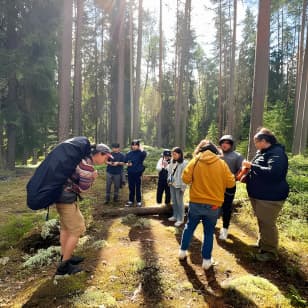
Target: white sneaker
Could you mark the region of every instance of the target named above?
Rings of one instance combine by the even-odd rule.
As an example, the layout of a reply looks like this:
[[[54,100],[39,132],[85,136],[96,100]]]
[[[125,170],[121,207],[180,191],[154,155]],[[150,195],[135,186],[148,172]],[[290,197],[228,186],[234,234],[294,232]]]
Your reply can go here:
[[[173,215],[172,217],[169,217],[168,220],[171,221],[176,221],[176,219]]]
[[[142,207],[142,203],[141,202],[137,202],[137,207]]]
[[[204,270],[208,270],[214,263],[214,262],[213,258],[209,259],[203,259],[202,266],[202,267]]]
[[[224,228],[221,228],[219,238],[221,240],[226,240],[228,235],[228,229]]]
[[[125,204],[125,207],[132,207],[133,206],[133,202],[129,201]]]
[[[183,260],[187,258],[187,250],[181,250],[180,248],[179,253],[179,255],[178,256],[179,260]]]
[[[174,225],[176,227],[178,227],[182,225],[183,223],[183,221],[176,221]]]

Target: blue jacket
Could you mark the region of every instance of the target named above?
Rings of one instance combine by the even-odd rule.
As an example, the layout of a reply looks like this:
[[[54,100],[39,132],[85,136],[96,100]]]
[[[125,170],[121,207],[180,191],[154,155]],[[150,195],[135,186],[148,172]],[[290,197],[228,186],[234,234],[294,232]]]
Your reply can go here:
[[[117,174],[121,174],[123,170],[123,166],[122,165],[114,166],[108,165],[107,168],[107,172],[114,175]],[[111,153],[114,158],[115,159],[111,159],[110,157],[109,161],[116,162],[124,162],[125,158],[125,155],[123,153],[119,152],[113,152]]]
[[[289,188],[286,178],[288,167],[288,159],[283,146],[279,144],[275,144],[268,148],[257,152],[255,157],[253,159],[251,169],[248,175],[247,190],[249,197],[262,200],[277,201],[285,200],[288,196]]]
[[[141,173],[144,171],[145,167],[143,166],[143,162],[146,157],[147,154],[146,151],[136,150],[135,151],[131,151],[126,154],[125,158],[125,162],[131,162],[132,164],[132,166],[127,167],[128,174],[129,173]]]

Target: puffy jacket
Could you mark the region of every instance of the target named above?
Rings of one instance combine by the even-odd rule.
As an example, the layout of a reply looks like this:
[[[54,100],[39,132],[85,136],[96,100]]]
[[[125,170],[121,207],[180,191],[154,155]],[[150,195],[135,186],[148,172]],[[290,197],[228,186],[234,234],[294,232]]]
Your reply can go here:
[[[227,164],[216,155],[208,150],[200,153],[190,161],[184,170],[182,177],[185,184],[190,184],[190,201],[196,203],[213,205],[220,207],[224,200],[224,195],[226,188],[231,188],[235,186],[235,179]]]
[[[253,159],[251,169],[248,175],[247,184],[247,191],[249,196],[253,198],[262,200],[279,201],[284,200],[288,197],[289,187],[286,178],[288,167],[288,159],[283,146],[279,144],[275,144],[266,149],[257,152],[255,157]]]

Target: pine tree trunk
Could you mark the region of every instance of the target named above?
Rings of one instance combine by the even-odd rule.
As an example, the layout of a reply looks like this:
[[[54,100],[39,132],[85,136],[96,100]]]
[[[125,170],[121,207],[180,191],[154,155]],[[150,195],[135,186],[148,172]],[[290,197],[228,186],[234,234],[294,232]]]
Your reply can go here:
[[[143,28],[142,30],[143,24],[143,1],[139,0],[138,19],[138,31],[137,48],[136,69],[136,78],[135,93],[134,104],[133,113],[134,117],[133,134],[133,138],[139,138],[140,114],[139,110],[140,90],[141,67],[142,49],[142,44]]]
[[[81,113],[82,91],[82,71],[81,73],[82,68],[81,59],[82,58],[81,51],[82,26],[83,25],[82,21],[83,13],[83,0],[77,0],[76,6],[77,10],[76,17],[76,26],[75,43],[74,66],[74,80],[73,103],[73,135],[78,136],[82,135],[81,118]]]
[[[163,105],[162,94],[162,84],[163,74],[162,70],[163,50],[163,42],[162,21],[162,0],[160,0],[160,5],[159,34],[159,82],[158,86],[159,104],[158,116],[157,127],[157,146],[160,147],[162,146],[162,112],[163,108],[162,103]]]
[[[125,1],[120,1],[120,7],[119,14],[118,18],[120,18],[119,23],[119,29],[118,52],[119,56],[118,67],[118,73],[117,78],[118,82],[117,101],[117,136],[116,140],[122,145],[124,144],[124,114],[125,110],[124,101],[124,80],[125,76],[124,72],[125,64],[125,5]]]
[[[68,138],[70,134],[70,117],[71,95],[71,71],[72,49],[72,12],[73,4],[72,0],[64,0],[63,3],[63,18],[61,44],[60,64],[59,75],[59,103],[58,126],[58,138],[60,142]]]
[[[233,11],[233,35],[232,39],[231,56],[230,77],[229,101],[228,107],[227,118],[227,133],[234,135],[235,117],[235,112],[236,108],[235,103],[235,93],[234,89],[235,85],[235,63],[236,45],[236,41],[237,9],[237,0],[234,0]]]
[[[265,96],[267,91],[268,76],[269,54],[269,47],[270,25],[270,8],[271,0],[259,0],[259,9],[257,31],[257,38],[255,58],[254,79],[252,99],[249,142],[248,153],[248,159],[251,159],[254,155],[255,151],[254,140],[253,138],[256,132],[258,127],[262,126],[263,122],[263,116]]]
[[[306,19],[305,17],[306,15],[308,0],[303,0],[303,7],[301,25],[300,40],[298,48],[297,59],[297,68],[296,81],[295,104],[294,110],[293,133],[293,138],[292,153],[297,154],[301,151],[299,150],[300,146],[300,132],[299,128],[301,124],[300,123],[300,118],[302,114],[302,110],[299,105],[299,100],[301,89],[301,85],[303,70],[303,56],[304,52],[303,51],[305,31]]]

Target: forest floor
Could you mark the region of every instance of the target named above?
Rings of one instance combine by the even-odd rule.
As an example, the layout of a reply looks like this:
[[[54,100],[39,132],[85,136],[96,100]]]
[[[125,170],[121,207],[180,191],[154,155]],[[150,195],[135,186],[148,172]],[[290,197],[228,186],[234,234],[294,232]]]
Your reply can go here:
[[[235,211],[227,240],[222,242],[218,237],[221,220],[217,224],[214,240],[213,256],[216,265],[205,272],[201,267],[202,260],[200,252],[202,241],[202,225],[198,226],[191,244],[187,260],[179,262],[178,253],[183,226],[176,228],[167,219],[168,215],[154,215],[136,219],[139,223],[130,224],[122,217],[107,216],[105,210],[123,207],[127,197],[127,186],[122,191],[122,203],[103,205],[104,186],[102,182],[98,181],[89,196],[95,201],[91,213],[87,218],[88,229],[84,241],[92,244],[79,245],[77,253],[84,256],[85,260],[81,265],[83,272],[60,279],[54,278],[57,261],[48,265],[32,269],[22,268],[25,252],[20,248],[25,246],[25,241],[32,236],[23,237],[16,246],[9,248],[5,255],[9,257],[9,261],[4,265],[0,265],[0,307],[216,307],[305,307],[305,302],[308,298],[307,280],[308,276],[308,250],[303,251],[298,257],[296,272],[288,253],[280,252],[280,261],[264,263],[256,261],[254,255],[256,251],[252,246],[256,241],[255,233],[238,221],[241,210]],[[30,211],[25,204],[25,197],[15,192],[16,198],[0,204],[0,224],[12,216],[24,215]],[[146,207],[155,205],[155,184],[150,182],[143,187],[144,202]],[[23,176],[18,187],[22,190],[29,177]],[[103,245],[95,248],[92,243],[103,240]],[[14,193],[8,188],[7,194]]]

